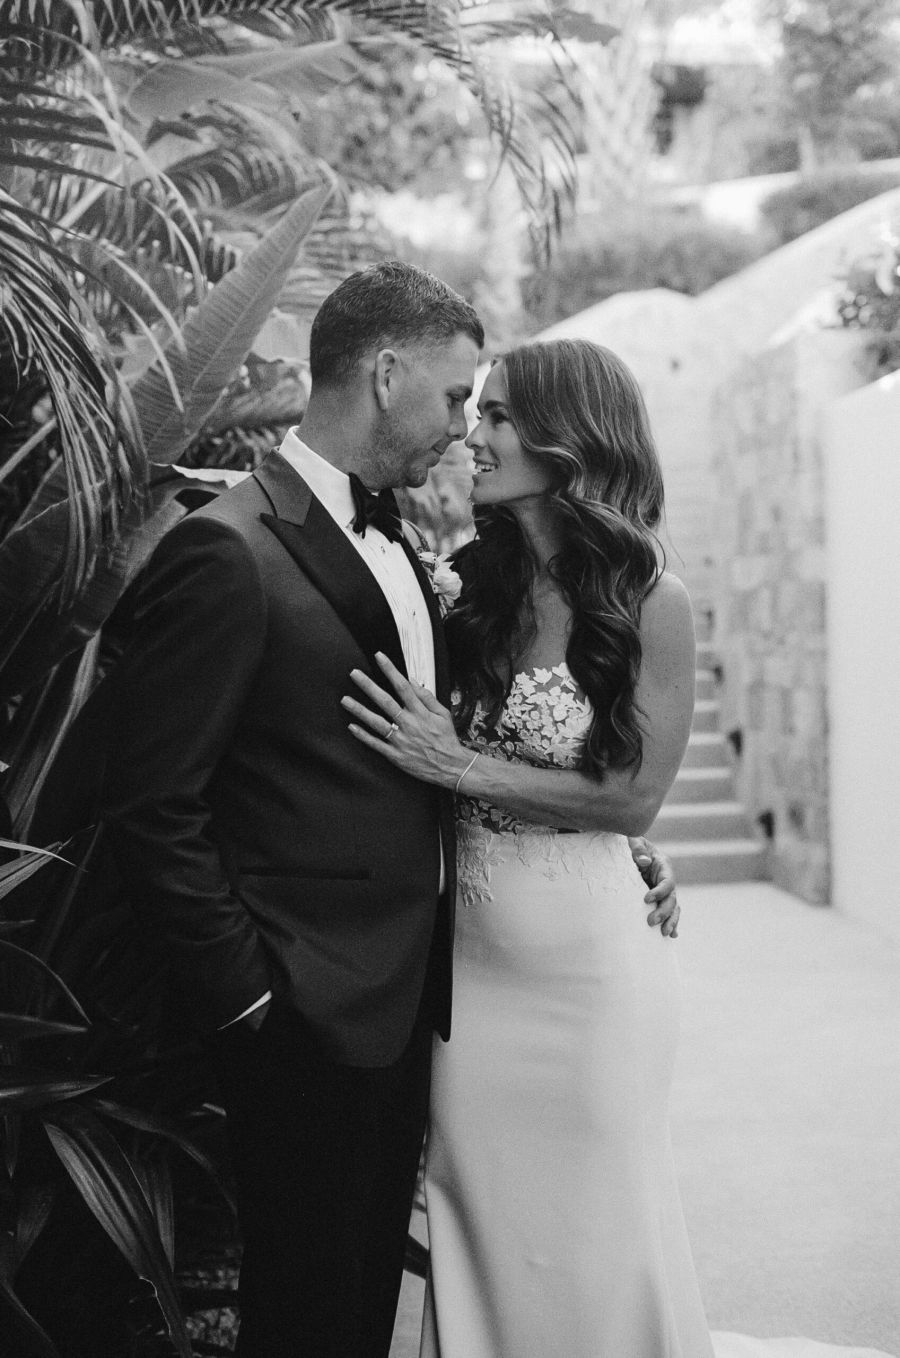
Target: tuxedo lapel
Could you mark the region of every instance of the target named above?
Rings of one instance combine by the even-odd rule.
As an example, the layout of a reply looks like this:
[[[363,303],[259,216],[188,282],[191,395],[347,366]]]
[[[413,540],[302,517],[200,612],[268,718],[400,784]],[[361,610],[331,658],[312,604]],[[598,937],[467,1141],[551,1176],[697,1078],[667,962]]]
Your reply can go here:
[[[261,520],[278,539],[323,596],[327,599],[373,665],[376,651],[383,651],[405,676],[407,672],[396,622],[382,590],[344,533],[299,475],[279,454],[272,454],[254,475],[272,504],[274,514],[261,514]]]

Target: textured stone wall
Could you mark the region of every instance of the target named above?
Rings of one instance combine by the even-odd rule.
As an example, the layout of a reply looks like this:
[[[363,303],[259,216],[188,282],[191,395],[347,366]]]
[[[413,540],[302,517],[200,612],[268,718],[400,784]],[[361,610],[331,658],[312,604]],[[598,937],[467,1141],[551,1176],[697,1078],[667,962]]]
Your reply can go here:
[[[826,557],[822,417],[828,402],[865,382],[858,337],[837,331],[803,332],[744,361],[736,377],[717,392],[713,405],[714,474],[719,499],[719,577],[715,637],[723,668],[723,730],[737,734],[742,749],[735,756],[738,790],[752,818],[771,814],[770,865],[773,881],[811,902],[828,902],[830,895],[827,735]]]

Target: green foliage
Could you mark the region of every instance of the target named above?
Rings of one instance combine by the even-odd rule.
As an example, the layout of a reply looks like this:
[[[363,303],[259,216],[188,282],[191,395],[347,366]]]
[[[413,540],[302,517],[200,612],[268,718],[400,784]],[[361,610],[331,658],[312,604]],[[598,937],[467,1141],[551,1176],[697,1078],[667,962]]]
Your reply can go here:
[[[876,248],[867,255],[856,259],[845,274],[837,301],[837,315],[842,327],[870,332],[872,339],[869,350],[873,366],[873,378],[900,369],[900,234],[887,229]]]
[[[808,176],[766,198],[761,206],[761,214],[773,234],[776,244],[785,244],[859,204],[900,185],[900,171],[865,171],[857,169],[845,169]]]
[[[184,1130],[210,1121],[197,1056],[166,1037],[160,963],[135,936],[127,913],[111,894],[85,885],[95,864],[97,836],[87,834],[66,847],[73,859],[4,842],[4,850],[22,848],[0,870],[0,973],[5,1010],[0,1017],[0,1328],[16,1333],[17,1354],[59,1358],[60,1354],[96,1352],[115,1341],[117,1351],[152,1352],[129,1333],[128,1302],[140,1296],[139,1278],[150,1288],[140,1312],[142,1326],[151,1307],[150,1332],[167,1334],[172,1349],[184,1358],[191,1354],[175,1277],[171,1156],[177,1153],[221,1183],[210,1157]],[[76,1252],[78,1275],[86,1263],[94,1273],[93,1296],[105,1305],[104,1289],[121,1290],[119,1321],[95,1330],[97,1349],[73,1346],[69,1323],[78,1304],[66,1275],[44,1276],[42,1262],[61,1238]]]
[[[657,209],[641,212],[579,218],[564,238],[550,266],[529,276],[523,290],[524,308],[532,333],[620,292],[660,287],[695,295],[742,268],[762,253],[764,243],[739,231],[707,223],[700,215]]]
[[[809,170],[845,156],[848,151],[858,151],[858,124],[866,122],[866,103],[870,93],[886,82],[898,80],[898,47],[892,31],[899,14],[897,0],[807,0],[799,5],[790,0],[770,0],[769,11],[779,21],[782,46],[780,71],[786,115],[798,132],[802,166]]]

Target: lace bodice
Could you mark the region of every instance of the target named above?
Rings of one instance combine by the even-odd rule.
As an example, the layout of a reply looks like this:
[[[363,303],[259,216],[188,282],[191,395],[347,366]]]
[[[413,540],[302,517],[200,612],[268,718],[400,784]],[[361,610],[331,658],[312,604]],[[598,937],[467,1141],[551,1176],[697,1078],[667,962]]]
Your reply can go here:
[[[580,691],[565,662],[549,668],[534,667],[516,675],[498,721],[491,727],[480,705],[476,710],[465,743],[485,756],[542,767],[572,768],[576,766],[592,717],[592,709],[585,695]],[[457,819],[464,824],[476,823],[497,832],[515,832],[535,828],[487,802],[461,795],[457,800]]]

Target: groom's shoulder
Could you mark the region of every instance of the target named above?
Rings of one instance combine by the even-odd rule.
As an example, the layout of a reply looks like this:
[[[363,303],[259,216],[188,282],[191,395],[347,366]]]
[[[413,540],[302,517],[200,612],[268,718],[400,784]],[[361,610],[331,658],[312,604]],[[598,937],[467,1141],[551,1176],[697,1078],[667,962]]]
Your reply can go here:
[[[260,515],[271,510],[270,501],[252,473],[247,473],[243,478],[212,496],[204,503],[190,512],[181,522],[184,527],[190,526],[197,532],[214,532],[216,527],[243,536],[254,536],[260,523]]]

